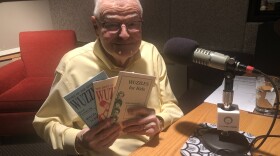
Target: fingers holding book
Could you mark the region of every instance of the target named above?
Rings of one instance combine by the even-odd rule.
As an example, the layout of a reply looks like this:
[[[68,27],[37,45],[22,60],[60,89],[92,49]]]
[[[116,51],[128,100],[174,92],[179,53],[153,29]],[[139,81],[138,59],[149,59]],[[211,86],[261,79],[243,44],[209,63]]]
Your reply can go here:
[[[113,144],[118,137],[121,131],[121,128],[119,124],[117,123],[112,122],[112,119],[105,119],[97,124],[97,125],[89,129],[90,128],[87,128],[83,129],[80,133],[79,132],[76,138],[76,146],[80,148],[81,149],[88,150],[101,151],[108,148],[109,147]]]
[[[129,112],[136,116],[136,117],[127,120],[123,122],[122,123],[123,128],[123,132],[130,134],[142,135],[153,136],[161,131],[161,123],[157,116],[155,115],[155,111],[152,109],[151,109],[144,107],[137,107],[137,109],[135,108],[129,110]]]

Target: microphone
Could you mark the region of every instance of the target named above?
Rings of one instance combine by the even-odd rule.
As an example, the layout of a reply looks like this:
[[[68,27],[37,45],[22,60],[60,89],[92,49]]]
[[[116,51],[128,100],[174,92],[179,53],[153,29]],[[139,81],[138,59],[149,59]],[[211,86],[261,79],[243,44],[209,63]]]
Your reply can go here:
[[[195,41],[190,39],[177,37],[176,38],[172,38],[168,40],[165,44],[163,48],[163,53],[169,58],[174,61],[181,64],[192,64],[192,59],[194,51],[198,48],[199,44]]]
[[[239,71],[244,72],[251,73],[254,71],[254,67],[242,64],[234,58],[220,53],[209,50],[201,49],[203,48],[198,48],[199,44],[197,42],[190,39],[184,38],[176,37],[168,40],[164,46],[163,51],[170,59],[182,64],[191,64],[192,62],[213,68],[221,70]]]
[[[165,43],[163,50],[164,54],[174,61],[188,65],[194,63],[225,71],[224,77],[225,81],[224,83],[223,98],[223,104],[217,104],[217,128],[213,129],[206,130],[200,137],[203,144],[206,148],[213,152],[217,152],[218,151],[223,152],[228,151],[235,154],[243,154],[249,152],[249,143],[246,138],[241,133],[237,132],[239,128],[239,114],[240,116],[238,105],[232,104],[233,98],[233,80],[236,72],[238,71],[250,73],[254,71],[254,67],[249,66],[241,64],[240,62],[229,56],[216,52],[200,48],[198,48],[199,44],[195,41],[189,39],[176,37],[177,38],[172,38]],[[231,120],[228,123],[227,120]]]

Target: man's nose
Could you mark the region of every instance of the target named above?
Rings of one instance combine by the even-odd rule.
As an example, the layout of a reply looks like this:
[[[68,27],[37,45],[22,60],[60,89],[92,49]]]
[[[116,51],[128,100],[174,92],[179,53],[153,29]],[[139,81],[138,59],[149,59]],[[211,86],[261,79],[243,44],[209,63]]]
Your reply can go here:
[[[120,30],[119,37],[120,37],[124,39],[128,39],[130,35],[129,34],[127,28],[125,24],[122,24]]]

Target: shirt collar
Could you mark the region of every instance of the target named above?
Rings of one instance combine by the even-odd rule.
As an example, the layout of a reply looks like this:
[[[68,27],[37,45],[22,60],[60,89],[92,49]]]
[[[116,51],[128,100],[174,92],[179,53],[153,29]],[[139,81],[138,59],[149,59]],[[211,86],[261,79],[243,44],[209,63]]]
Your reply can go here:
[[[119,67],[115,65],[110,61],[105,54],[106,52],[102,46],[100,41],[98,38],[95,42],[93,49],[93,53],[106,65],[109,69],[113,71],[117,71],[124,70],[130,67],[133,63],[141,58],[141,52],[139,48],[139,52],[130,59],[126,67],[125,68]]]

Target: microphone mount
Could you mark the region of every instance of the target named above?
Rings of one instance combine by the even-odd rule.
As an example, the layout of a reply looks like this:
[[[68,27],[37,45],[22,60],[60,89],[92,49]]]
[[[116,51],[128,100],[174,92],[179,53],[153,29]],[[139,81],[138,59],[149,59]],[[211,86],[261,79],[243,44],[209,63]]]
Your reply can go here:
[[[233,87],[235,75],[235,70],[231,70],[230,68],[226,68],[224,75],[224,81],[223,100],[223,104],[217,104],[218,114],[218,125],[217,129],[211,129],[204,132],[201,137],[201,140],[204,146],[211,151],[217,154],[226,155],[241,155],[246,154],[250,150],[248,141],[244,135],[236,131],[229,130],[226,126],[235,126],[235,125],[226,125],[230,123],[224,124],[225,120],[230,119],[230,122],[234,123],[234,120],[238,121],[236,126],[238,127],[239,123],[239,110],[237,105],[232,105],[234,92]],[[235,61],[233,58],[233,64]],[[235,113],[238,112],[238,114]]]
[[[246,139],[242,139],[241,134],[235,131],[225,130],[211,129],[201,136],[202,141],[206,148],[215,153],[223,153],[227,155],[231,154],[235,156],[237,155],[241,155],[251,150],[256,150],[260,148],[269,136],[275,124],[278,115],[280,102],[279,101],[279,92],[277,87],[271,78],[267,75],[261,71],[251,66],[244,65],[234,59],[220,53],[204,49],[198,48],[199,44],[195,41],[190,39],[176,37],[167,41],[164,47],[163,51],[171,60],[175,60],[175,62],[188,65],[194,63],[225,71],[226,71],[225,76],[226,81],[225,88],[226,93],[224,102],[228,108],[228,110],[224,109],[224,104],[217,104],[220,105],[218,109],[222,108],[225,112],[229,112],[236,107],[234,103],[233,105],[231,99],[233,96],[233,92],[230,92],[233,83],[231,75],[229,73],[233,74],[233,79],[235,72],[256,73],[265,76],[269,81],[272,85],[275,90],[276,95],[275,112],[271,125],[269,129],[264,137],[260,136],[255,138],[262,138],[261,143],[254,149],[254,143],[260,139],[253,140],[248,148],[248,142]],[[238,104],[237,107],[238,110]]]
[[[224,76],[224,81],[225,79],[224,83],[223,98],[224,109],[226,110],[230,110],[231,104],[232,106],[234,92],[233,90],[233,86],[235,75],[234,71],[232,70],[226,70]]]

